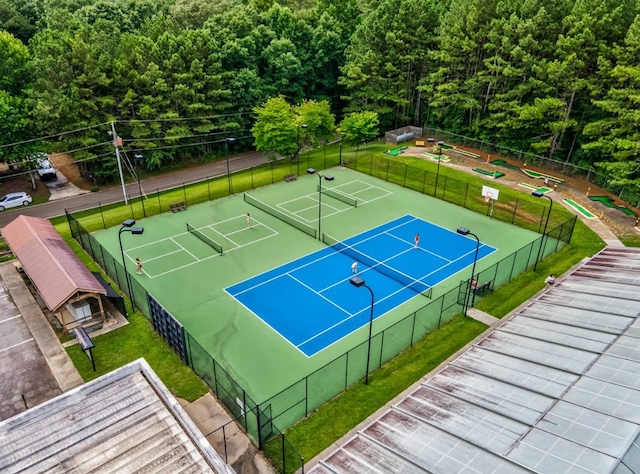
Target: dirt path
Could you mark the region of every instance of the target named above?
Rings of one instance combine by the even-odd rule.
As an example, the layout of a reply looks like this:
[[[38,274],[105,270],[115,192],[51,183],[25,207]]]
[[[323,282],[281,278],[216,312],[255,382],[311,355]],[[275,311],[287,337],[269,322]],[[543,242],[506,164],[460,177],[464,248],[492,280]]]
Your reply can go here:
[[[553,175],[563,179],[564,183],[559,184],[550,195],[555,203],[559,203],[571,210],[563,201],[563,199],[570,199],[578,203],[593,213],[613,232],[619,237],[638,236],[635,217],[630,216],[619,210],[608,207],[597,201],[593,201],[587,196],[609,196],[614,203],[625,206],[640,215],[639,210],[622,201],[612,194],[588,182],[566,176],[540,168],[527,166],[530,170]],[[495,182],[521,192],[528,192],[518,183],[525,183],[537,186],[544,185],[541,181],[530,177],[521,170],[524,164],[495,155],[490,155],[471,149],[463,148],[467,151],[478,154],[481,158],[474,158],[458,153],[454,150],[444,150],[443,154],[450,158],[451,162],[441,162],[442,166],[454,168],[486,180],[488,186]],[[410,147],[405,150],[404,154],[427,159],[421,154],[425,152],[433,153],[433,148],[426,147]],[[473,171],[473,168],[479,168],[489,171],[497,171],[505,174],[501,178],[495,179]],[[492,160],[502,160],[519,168],[515,170],[508,167],[491,164]]]

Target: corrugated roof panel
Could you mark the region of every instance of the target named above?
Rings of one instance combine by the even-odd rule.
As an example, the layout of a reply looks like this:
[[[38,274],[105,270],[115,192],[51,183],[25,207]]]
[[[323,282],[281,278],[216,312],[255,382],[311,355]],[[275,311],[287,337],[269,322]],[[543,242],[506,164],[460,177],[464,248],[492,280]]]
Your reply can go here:
[[[565,371],[551,368],[517,358],[485,350],[477,346],[470,349],[452,362],[452,364],[474,372],[481,373],[495,379],[553,397],[560,397],[566,390],[580,376]]]
[[[608,354],[603,354],[598,360],[586,373],[587,376],[634,389],[640,390],[640,362],[622,359],[618,357],[614,357]]]
[[[527,471],[516,464],[509,461],[505,458],[500,457],[428,424],[421,422],[395,410],[387,412],[364,430],[361,434],[386,446],[390,454],[395,454],[412,462],[428,472],[445,474],[468,473],[484,474],[489,473],[518,473]]]
[[[607,415],[598,412],[560,399],[536,426],[539,428],[579,444],[614,457],[620,457],[624,453],[630,439],[634,437],[638,428],[636,424]]]
[[[637,288],[626,283],[620,283],[608,281],[577,278],[569,278],[562,281],[560,285],[563,290],[573,291],[580,293],[587,293],[591,295],[598,295],[640,301],[640,293]],[[640,283],[640,276],[637,281]],[[617,276],[620,273],[616,272]]]
[[[428,381],[425,385],[452,395],[460,399],[494,411],[500,414],[530,425],[534,424],[549,407],[554,399],[540,394],[533,393],[527,390],[452,366],[448,366]]]
[[[48,220],[27,216],[20,216],[2,229],[2,233],[7,243],[22,265],[25,271],[38,290],[48,308],[52,311],[57,311],[66,301],[77,293],[93,293],[106,295],[106,290],[68,246]]]
[[[547,366],[571,372],[575,374],[583,373],[596,358],[597,354],[536,339],[516,335],[501,331],[498,329],[478,343],[480,347]]]
[[[637,338],[624,335],[621,335],[608,350],[607,354],[634,361],[640,361],[640,342]]]
[[[556,306],[537,301],[525,308],[518,314],[520,315],[539,319],[543,319],[563,324],[580,327],[617,334],[620,334],[628,327],[632,320],[627,316],[623,316],[601,313],[597,313],[590,310]]]
[[[422,421],[433,425],[447,432],[497,454],[507,454],[513,444],[529,430],[529,426],[486,409],[432,389],[424,385],[395,406],[399,410]]]
[[[614,340],[617,335],[604,333],[593,330],[575,327],[537,319],[516,316],[508,321],[501,325],[500,330],[528,337],[540,339],[545,341],[564,345],[592,352],[603,353]]]
[[[560,473],[567,474],[589,473],[600,474],[608,472],[615,466],[617,459],[547,432],[534,428],[528,435],[523,438],[510,454],[509,458],[522,464],[539,473]]]
[[[630,317],[636,317],[638,314],[638,303],[634,301],[618,299],[610,297],[595,295],[591,295],[587,298],[583,293],[577,293],[568,291],[564,291],[559,288],[553,288],[552,290],[542,294],[539,298],[540,301],[550,304],[585,309],[590,311],[607,313]]]
[[[640,424],[640,391],[635,389],[608,383],[605,381],[583,376],[565,395],[563,399],[569,402],[626,420]]]

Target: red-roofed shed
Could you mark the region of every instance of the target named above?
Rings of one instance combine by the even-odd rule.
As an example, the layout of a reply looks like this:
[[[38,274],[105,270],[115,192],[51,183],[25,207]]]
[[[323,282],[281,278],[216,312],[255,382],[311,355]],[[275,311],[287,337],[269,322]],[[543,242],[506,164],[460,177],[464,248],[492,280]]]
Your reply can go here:
[[[40,295],[49,310],[55,313],[61,313],[66,307],[73,311],[73,305],[88,305],[82,301],[95,297],[99,306],[99,315],[104,321],[105,317],[101,296],[108,292],[70,248],[48,220],[24,215],[18,217],[2,229],[2,235]],[[80,319],[60,317],[61,321],[67,330],[79,325]],[[85,319],[92,319],[92,314]]]

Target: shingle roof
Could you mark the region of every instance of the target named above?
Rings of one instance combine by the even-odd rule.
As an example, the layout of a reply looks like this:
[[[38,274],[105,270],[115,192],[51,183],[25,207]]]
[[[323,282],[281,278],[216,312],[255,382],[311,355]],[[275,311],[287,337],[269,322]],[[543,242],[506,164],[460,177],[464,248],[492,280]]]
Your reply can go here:
[[[38,290],[49,310],[56,311],[77,293],[94,293],[106,295],[106,290],[68,246],[49,221],[44,219],[22,215],[18,217],[2,229],[2,233],[8,245],[21,264],[24,270]]]

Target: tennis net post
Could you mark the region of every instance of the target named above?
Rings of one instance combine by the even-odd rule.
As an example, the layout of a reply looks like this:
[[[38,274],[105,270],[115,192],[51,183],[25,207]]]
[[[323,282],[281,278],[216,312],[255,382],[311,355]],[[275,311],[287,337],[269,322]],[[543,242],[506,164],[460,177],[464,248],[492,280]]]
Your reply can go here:
[[[214,240],[207,236],[201,231],[195,227],[187,223],[187,229],[190,233],[198,238],[203,242],[211,247],[215,250],[221,255],[223,254],[223,250],[222,245],[214,241]]]

